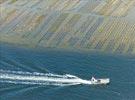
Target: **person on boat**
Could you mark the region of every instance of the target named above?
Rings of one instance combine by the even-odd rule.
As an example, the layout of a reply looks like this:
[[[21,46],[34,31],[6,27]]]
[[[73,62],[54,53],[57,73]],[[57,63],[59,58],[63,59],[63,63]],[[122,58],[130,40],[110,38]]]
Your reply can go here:
[[[97,82],[97,81],[93,76],[91,79],[91,82]]]

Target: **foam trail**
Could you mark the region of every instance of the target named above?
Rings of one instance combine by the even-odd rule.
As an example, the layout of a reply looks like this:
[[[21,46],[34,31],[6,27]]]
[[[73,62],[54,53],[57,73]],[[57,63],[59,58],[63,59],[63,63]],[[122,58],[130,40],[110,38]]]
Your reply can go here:
[[[50,73],[45,73],[47,74],[34,72],[32,73],[28,72],[16,71],[10,71],[0,70],[0,82],[8,83],[21,84],[32,84],[45,85],[49,85],[64,86],[74,85],[83,84],[90,84],[90,81],[86,80],[84,80],[76,76],[68,74],[63,75],[59,75]]]

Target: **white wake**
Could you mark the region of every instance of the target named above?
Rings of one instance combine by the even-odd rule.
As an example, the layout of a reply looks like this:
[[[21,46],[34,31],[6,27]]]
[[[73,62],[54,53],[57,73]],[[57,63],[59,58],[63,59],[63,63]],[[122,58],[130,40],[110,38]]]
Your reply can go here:
[[[63,75],[59,75],[50,73],[43,74],[45,73],[39,73],[35,72],[31,73],[30,72],[14,71],[0,70],[0,82],[8,83],[21,84],[32,84],[45,85],[49,85],[64,86],[74,85],[83,84],[90,84],[90,81],[88,80],[84,80],[76,76],[68,74]]]

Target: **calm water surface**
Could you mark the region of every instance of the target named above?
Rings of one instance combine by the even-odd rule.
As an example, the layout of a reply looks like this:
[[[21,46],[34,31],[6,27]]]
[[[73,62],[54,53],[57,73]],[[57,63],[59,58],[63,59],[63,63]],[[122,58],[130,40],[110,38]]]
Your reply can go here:
[[[105,54],[86,52],[88,53],[76,52],[56,50],[51,50],[47,49],[43,50],[35,50],[23,48],[21,48],[9,45],[1,44],[0,47],[0,73],[3,69],[4,71],[17,72],[27,72],[34,73],[32,72],[43,73],[49,73],[61,75],[67,74],[74,75],[83,79],[87,79],[88,80],[93,76],[100,78],[108,77],[111,79],[111,83],[107,86],[102,86],[82,85],[64,86],[60,86],[37,84],[33,84],[29,83],[29,84],[10,83],[9,81],[5,82],[4,83],[2,79],[0,79],[0,100],[135,100],[135,57],[133,56],[121,56]]]

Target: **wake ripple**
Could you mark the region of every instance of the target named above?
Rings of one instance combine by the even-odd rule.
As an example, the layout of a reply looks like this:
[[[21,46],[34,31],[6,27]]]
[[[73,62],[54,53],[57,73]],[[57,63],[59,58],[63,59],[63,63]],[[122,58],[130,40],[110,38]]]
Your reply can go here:
[[[64,86],[75,85],[82,84],[84,84],[90,81],[84,80],[76,76],[68,74],[63,75],[59,75],[50,73],[45,73],[47,74],[43,73],[34,72],[32,73],[28,72],[16,71],[4,70],[0,70],[0,82],[7,83],[22,84],[31,84],[46,85]]]

